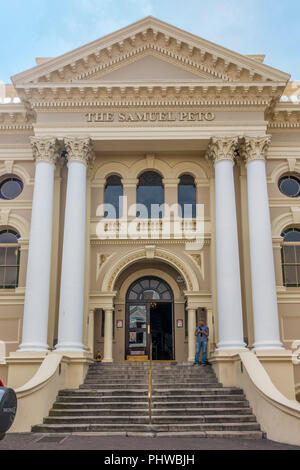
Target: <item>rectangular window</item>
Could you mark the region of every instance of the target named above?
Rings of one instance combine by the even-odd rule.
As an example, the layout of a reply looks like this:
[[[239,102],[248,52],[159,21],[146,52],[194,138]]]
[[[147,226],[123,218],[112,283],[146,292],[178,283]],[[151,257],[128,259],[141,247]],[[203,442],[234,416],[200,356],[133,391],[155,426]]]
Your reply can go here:
[[[294,243],[285,242],[282,247],[282,262],[283,278],[283,282],[284,286],[289,287],[300,287],[300,243]]]
[[[14,289],[18,287],[19,269],[19,265],[20,251],[17,245],[2,245],[0,248],[0,289]]]

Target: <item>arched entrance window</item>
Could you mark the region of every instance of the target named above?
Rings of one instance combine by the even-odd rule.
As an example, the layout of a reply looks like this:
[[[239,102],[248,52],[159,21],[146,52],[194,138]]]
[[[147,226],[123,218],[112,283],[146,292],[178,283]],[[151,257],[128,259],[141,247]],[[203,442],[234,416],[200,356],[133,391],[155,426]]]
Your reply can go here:
[[[164,192],[164,188],[162,178],[160,174],[156,172],[152,171],[146,171],[139,177],[139,181],[137,189],[137,217],[144,218],[162,218],[163,216]]]
[[[178,187],[178,196],[179,216],[185,218],[196,218],[196,189],[194,177],[188,174],[185,174],[180,177],[180,181]]]
[[[107,178],[106,181],[104,200],[105,204],[105,212],[104,216],[107,218],[114,219],[114,218],[119,219],[122,215],[122,205],[123,187],[121,177],[117,175],[112,175]]]
[[[290,228],[286,230],[280,235],[283,237],[282,252],[282,260],[283,280],[283,284],[288,287],[300,287],[300,229],[296,228]]]
[[[20,251],[18,243],[20,236],[17,232],[9,228],[0,231],[0,289],[14,289],[18,287],[19,271],[20,255]]]
[[[155,277],[147,277],[135,281],[128,290],[126,298],[126,357],[142,356],[149,359],[151,340],[153,353],[152,358],[155,360],[174,360],[174,336],[173,313],[173,293],[167,282]]]

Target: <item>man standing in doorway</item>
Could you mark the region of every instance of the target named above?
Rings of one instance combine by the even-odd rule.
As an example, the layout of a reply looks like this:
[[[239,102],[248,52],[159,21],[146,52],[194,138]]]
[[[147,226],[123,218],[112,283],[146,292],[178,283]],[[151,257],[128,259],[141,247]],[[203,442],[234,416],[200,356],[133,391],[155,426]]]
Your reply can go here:
[[[195,336],[197,337],[196,344],[196,352],[195,361],[193,365],[199,365],[199,358],[201,350],[202,348],[202,366],[206,366],[207,358],[207,349],[209,333],[209,329],[205,324],[204,320],[200,319],[199,324],[195,331]]]

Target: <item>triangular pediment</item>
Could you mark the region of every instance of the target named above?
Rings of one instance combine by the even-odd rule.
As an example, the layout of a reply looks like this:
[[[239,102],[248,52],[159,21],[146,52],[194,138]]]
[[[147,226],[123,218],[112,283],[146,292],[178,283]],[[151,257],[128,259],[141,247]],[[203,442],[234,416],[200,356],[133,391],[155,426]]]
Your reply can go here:
[[[147,55],[132,61],[126,62],[120,66],[106,72],[91,74],[89,78],[93,80],[99,79],[103,82],[122,82],[140,82],[149,81],[153,82],[157,81],[161,82],[166,81],[180,81],[188,81],[211,80],[210,74],[203,72],[193,72],[177,64],[175,65],[169,61],[158,58],[153,55]]]
[[[181,81],[206,80],[222,82],[288,82],[289,75],[266,65],[250,57],[239,54],[205,40],[152,17],[148,17],[129,26],[57,58],[49,60],[12,78],[14,84],[17,88],[31,84],[47,83],[67,83],[91,80],[116,81],[125,80],[128,76],[128,81],[159,80]]]

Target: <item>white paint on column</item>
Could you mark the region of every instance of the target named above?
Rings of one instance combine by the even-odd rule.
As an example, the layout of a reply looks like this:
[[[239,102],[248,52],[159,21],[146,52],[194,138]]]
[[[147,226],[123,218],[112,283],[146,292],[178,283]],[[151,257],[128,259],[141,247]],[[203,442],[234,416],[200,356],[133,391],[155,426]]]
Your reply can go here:
[[[28,259],[23,325],[22,338],[22,343],[18,349],[22,351],[47,351],[49,348],[47,343],[48,323],[50,282],[51,259],[52,235],[53,201],[54,174],[55,164],[47,161],[37,161],[36,166],[32,211]]]
[[[250,242],[251,268],[254,326],[255,338],[254,348],[257,350],[266,350],[283,349],[280,340],[276,287],[272,241],[272,237],[269,208],[266,175],[265,160],[251,160],[247,165],[248,195],[249,226]]]
[[[113,361],[113,357],[112,353],[113,347],[113,311],[111,310],[105,310],[105,316],[104,337],[104,355],[103,362],[108,363],[114,362]]]
[[[64,233],[60,300],[58,338],[58,342],[56,349],[60,351],[81,351],[85,348],[82,342],[83,334],[84,289],[85,279],[86,220],[86,175],[87,169],[86,164],[80,161],[70,161],[68,168],[68,177],[66,201]]]
[[[239,255],[234,182],[233,169],[233,160],[223,160],[215,162],[215,187],[216,197],[215,201],[216,209],[216,254],[217,276],[218,317],[219,339],[218,350],[236,350],[245,349],[245,344],[243,338],[243,323],[240,274]]]

